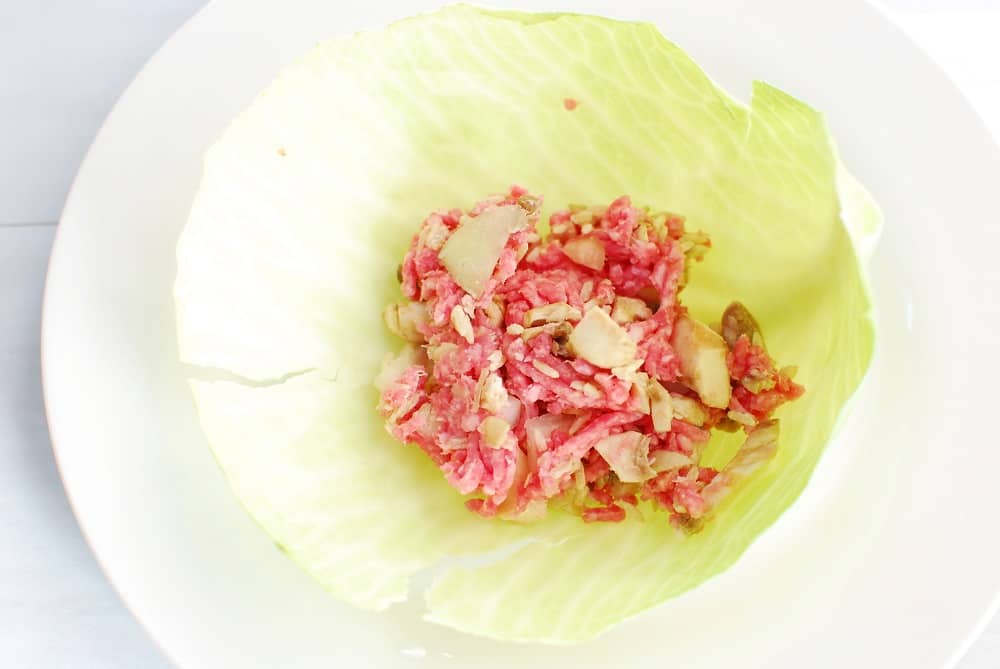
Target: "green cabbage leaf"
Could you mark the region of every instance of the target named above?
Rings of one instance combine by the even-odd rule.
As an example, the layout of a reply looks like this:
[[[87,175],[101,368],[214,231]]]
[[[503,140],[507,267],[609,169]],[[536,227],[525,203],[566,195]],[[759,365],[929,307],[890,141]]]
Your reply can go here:
[[[778,89],[756,81],[749,107],[734,100],[652,25],[576,15],[523,15],[458,6],[320,45],[286,69],[206,153],[203,178],[179,244],[175,291],[181,360],[236,376],[238,380],[191,380],[205,434],[236,494],[253,518],[298,564],[342,600],[377,611],[406,598],[412,576],[450,556],[484,554],[515,543],[519,548],[485,566],[445,568],[425,594],[427,619],[472,633],[508,640],[571,642],[587,638],[696,586],[730,566],[802,491],[874,353],[874,325],[862,262],[878,235],[882,217],[868,195],[840,163],[822,114]],[[572,202],[603,203],[627,193],[635,202],[685,215],[690,228],[711,234],[713,249],[694,269],[682,299],[701,320],[716,320],[729,300],[740,299],[758,317],[775,360],[796,365],[807,395],[780,411],[782,438],[777,458],[727,499],[704,531],[684,537],[652,510],[621,524],[589,525],[556,512],[540,523],[524,525],[475,517],[420,450],[394,442],[382,427],[372,383],[384,355],[400,346],[381,324],[382,307],[399,296],[395,270],[423,216],[440,207],[465,207],[516,182],[545,196],[545,213]],[[721,438],[709,456],[722,462],[735,444]]]

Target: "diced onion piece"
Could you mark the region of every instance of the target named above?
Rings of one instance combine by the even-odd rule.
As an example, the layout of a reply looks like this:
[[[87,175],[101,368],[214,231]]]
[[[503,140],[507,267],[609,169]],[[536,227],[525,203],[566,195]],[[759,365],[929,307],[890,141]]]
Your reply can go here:
[[[410,367],[417,364],[425,364],[426,358],[421,348],[407,344],[397,354],[387,353],[383,360],[380,371],[374,380],[374,385],[379,392],[383,392]]]
[[[676,321],[671,342],[680,362],[682,375],[708,407],[724,408],[728,406],[731,394],[729,371],[726,361],[728,349],[723,338],[707,326],[685,315]]]
[[[671,403],[674,416],[695,426],[700,427],[706,422],[708,415],[703,406],[697,400],[681,395],[671,394]]]
[[[468,315],[460,305],[455,305],[450,314],[450,321],[456,332],[470,344],[474,343],[474,332],[473,327]]]
[[[646,392],[649,398],[650,408],[650,414],[652,419],[654,430],[658,433],[663,433],[671,430],[671,425],[674,414],[673,404],[670,394],[659,382],[653,380],[648,384]]]
[[[445,242],[439,254],[439,259],[458,285],[475,297],[481,296],[494,270],[511,233],[528,225],[527,213],[519,206],[509,205],[490,209],[475,217],[463,217],[459,226]]]
[[[635,343],[624,329],[612,320],[608,314],[598,307],[591,307],[569,335],[568,341],[575,355],[597,366],[609,369],[626,365],[635,359],[637,348]]]
[[[489,416],[481,422],[480,429],[484,443],[491,448],[497,448],[501,446],[508,435],[510,430],[510,425],[501,418],[494,416]]]
[[[573,262],[593,270],[599,271],[604,268],[605,260],[605,250],[600,241],[592,237],[581,237],[569,240],[563,246],[563,251]]]
[[[691,458],[683,453],[675,451],[658,450],[650,458],[651,467],[657,472],[661,472],[680,468],[692,464]]]
[[[568,431],[574,417],[561,414],[546,414],[526,421],[525,426],[526,437],[525,442],[529,466],[533,472],[537,467],[536,461],[539,454],[547,450],[549,437],[556,430]]]

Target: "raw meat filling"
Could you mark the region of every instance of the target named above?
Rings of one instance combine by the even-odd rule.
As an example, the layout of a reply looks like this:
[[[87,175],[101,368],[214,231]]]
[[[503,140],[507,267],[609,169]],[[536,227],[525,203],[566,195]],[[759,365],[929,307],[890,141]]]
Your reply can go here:
[[[757,322],[740,303],[731,303],[714,329],[692,318],[679,300],[690,263],[699,261],[711,247],[706,234],[686,231],[682,217],[635,207],[626,195],[602,207],[571,206],[550,215],[548,236],[542,237],[537,228],[542,199],[514,186],[509,193],[484,199],[467,212],[456,209],[436,211],[424,220],[401,265],[399,279],[406,301],[386,307],[386,325],[408,343],[398,355],[389,356],[376,383],[382,393],[379,408],[390,433],[399,441],[418,445],[437,465],[475,513],[527,521],[543,517],[550,504],[562,506],[589,521],[622,521],[643,499],[668,513],[672,523],[688,530],[696,530],[733,486],[767,462],[777,449],[778,422],[770,418],[776,408],[804,392],[792,379],[794,368],[778,369],[768,354]],[[720,470],[698,465],[712,429],[743,430],[747,438],[733,459]]]

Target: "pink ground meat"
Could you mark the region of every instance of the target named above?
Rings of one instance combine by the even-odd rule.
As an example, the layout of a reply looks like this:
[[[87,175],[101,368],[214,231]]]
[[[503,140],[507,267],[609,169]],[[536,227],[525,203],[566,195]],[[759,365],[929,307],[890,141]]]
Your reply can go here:
[[[378,383],[382,392],[379,409],[391,434],[401,442],[418,445],[440,468],[451,485],[468,498],[467,507],[482,515],[528,520],[539,517],[551,503],[572,511],[587,521],[621,521],[642,500],[668,513],[674,525],[695,530],[736,482],[767,461],[776,448],[777,424],[769,416],[779,406],[804,392],[791,379],[791,369],[778,370],[764,348],[752,316],[728,309],[719,335],[699,325],[707,346],[718,349],[727,404],[713,403],[697,379],[712,372],[691,368],[675,329],[679,318],[692,320],[678,298],[689,262],[698,261],[711,246],[705,234],[687,232],[680,216],[650,213],[623,196],[604,207],[573,207],[552,213],[544,240],[537,229],[541,199],[516,186],[506,194],[478,202],[470,211],[440,210],[425,218],[399,269],[404,302],[387,308],[387,325],[410,343],[401,355],[389,361]],[[468,291],[443,250],[457,230],[496,209],[520,214],[526,224],[511,230],[480,290]],[[698,466],[700,453],[714,428],[746,431],[747,445],[723,471]],[[586,352],[583,320],[602,326],[602,336],[619,336],[618,347],[630,354],[625,365],[601,367],[601,351]]]

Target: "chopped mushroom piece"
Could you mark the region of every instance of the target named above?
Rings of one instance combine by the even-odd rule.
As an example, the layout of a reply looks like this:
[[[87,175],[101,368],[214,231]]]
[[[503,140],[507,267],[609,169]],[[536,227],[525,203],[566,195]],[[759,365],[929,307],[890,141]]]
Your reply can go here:
[[[637,298],[618,296],[615,299],[611,316],[613,320],[621,324],[625,324],[633,322],[637,320],[645,320],[652,316],[652,311],[645,301]]]
[[[429,316],[425,305],[418,302],[408,302],[403,304],[389,304],[384,313],[384,319],[388,328],[397,335],[411,342],[418,343],[424,342],[424,337],[419,328],[429,325]]]
[[[659,382],[652,380],[647,387],[647,394],[649,398],[650,406],[650,413],[654,429],[657,433],[662,433],[670,431],[672,422],[674,415],[674,409],[673,402],[669,393]]]
[[[656,474],[649,463],[649,437],[635,431],[628,431],[603,438],[594,444],[594,449],[603,457],[620,481],[627,483],[636,483],[644,481]]]
[[[757,321],[742,303],[734,301],[724,311],[721,323],[721,335],[730,349],[734,348],[740,336],[746,336],[752,343],[763,347],[763,337]]]

